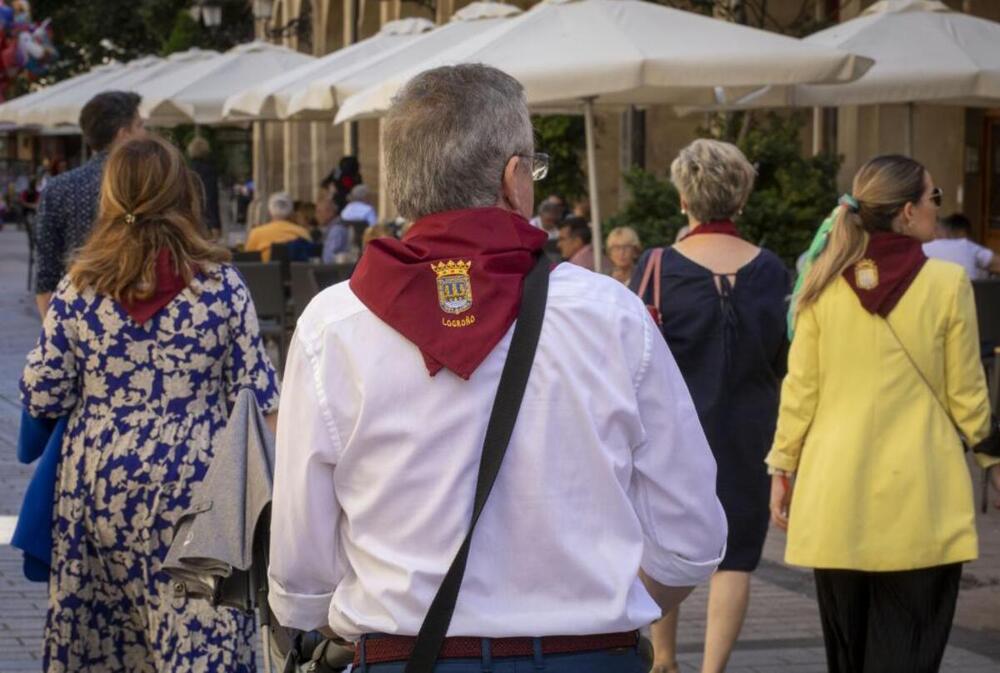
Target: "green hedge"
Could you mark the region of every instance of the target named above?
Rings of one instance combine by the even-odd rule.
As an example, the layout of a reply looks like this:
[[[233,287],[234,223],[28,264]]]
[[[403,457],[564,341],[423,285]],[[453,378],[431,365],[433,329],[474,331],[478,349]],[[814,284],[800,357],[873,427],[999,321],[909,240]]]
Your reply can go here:
[[[757,167],[758,175],[754,190],[738,224],[747,238],[773,251],[791,265],[808,246],[814,231],[837,201],[836,178],[840,158],[827,155],[803,157],[801,136],[804,120],[802,115],[783,116],[771,113],[760,117],[738,144],[751,162]],[[637,230],[644,246],[668,245],[673,242],[677,230],[686,223],[686,217],[680,214],[678,193],[668,180],[641,169],[634,169],[624,176],[630,197],[624,208],[604,223],[605,232],[616,226],[628,225]]]

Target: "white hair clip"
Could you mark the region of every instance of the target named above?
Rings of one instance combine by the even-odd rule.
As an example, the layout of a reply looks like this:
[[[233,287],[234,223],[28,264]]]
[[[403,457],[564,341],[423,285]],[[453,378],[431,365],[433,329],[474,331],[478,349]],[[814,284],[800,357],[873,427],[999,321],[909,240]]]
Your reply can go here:
[[[129,225],[133,225],[135,223],[136,219],[135,215],[132,213],[126,213],[124,217],[125,222]]]

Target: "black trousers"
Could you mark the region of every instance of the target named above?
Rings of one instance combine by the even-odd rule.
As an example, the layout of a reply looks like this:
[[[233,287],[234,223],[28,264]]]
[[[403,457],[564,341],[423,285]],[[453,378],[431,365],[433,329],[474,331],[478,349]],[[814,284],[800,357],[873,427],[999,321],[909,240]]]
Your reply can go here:
[[[828,663],[829,673],[936,673],[939,669],[954,617],[962,568],[960,563],[910,571],[880,572],[816,569],[814,573]]]

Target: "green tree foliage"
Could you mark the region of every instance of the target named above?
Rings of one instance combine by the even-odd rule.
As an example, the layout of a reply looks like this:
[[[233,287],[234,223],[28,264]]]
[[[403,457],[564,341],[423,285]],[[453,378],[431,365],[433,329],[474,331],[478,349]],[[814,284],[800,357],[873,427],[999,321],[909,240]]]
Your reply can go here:
[[[32,13],[36,21],[51,17],[55,40],[60,56],[42,83],[50,83],[73,76],[112,59],[123,61],[145,55],[161,55],[195,46],[223,50],[253,38],[251,3],[246,0],[215,0],[223,7],[223,22],[219,28],[209,29],[194,21],[187,12],[191,0],[87,0],[83,2],[64,0],[32,0]]]
[[[550,115],[533,117],[538,151],[548,153],[550,157],[550,168],[548,178],[536,184],[536,202],[553,193],[561,195],[570,202],[586,194],[585,177],[582,168],[582,158],[585,148],[584,119],[579,115]]]
[[[737,221],[747,239],[768,247],[790,264],[807,248],[816,228],[837,202],[836,177],[840,159],[830,156],[806,157],[802,156],[800,132],[804,123],[801,115],[784,116],[772,113],[763,118],[762,122],[751,126],[737,143],[758,171],[754,190],[742,214]],[[678,229],[686,223],[686,217],[680,214],[678,193],[670,182],[641,169],[634,169],[624,177],[631,198],[619,213],[604,223],[605,232],[616,226],[628,225],[637,230],[644,246],[670,245]]]
[[[605,221],[603,226],[605,235],[612,229],[619,226],[629,226],[636,231],[643,247],[656,247],[670,245],[674,240],[678,230],[688,222],[686,216],[681,214],[678,193],[669,180],[659,178],[654,174],[641,168],[633,168],[624,175],[625,184],[630,194],[630,198],[626,205],[615,215]]]

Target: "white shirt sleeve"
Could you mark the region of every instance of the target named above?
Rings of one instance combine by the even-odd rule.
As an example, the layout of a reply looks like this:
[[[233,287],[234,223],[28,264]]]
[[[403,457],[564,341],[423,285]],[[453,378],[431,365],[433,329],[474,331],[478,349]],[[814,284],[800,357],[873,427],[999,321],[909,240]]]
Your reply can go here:
[[[339,523],[341,511],[335,492],[334,475],[340,443],[312,355],[296,335],[291,342],[282,386],[284,391],[279,410],[271,523],[269,581],[270,605],[279,623],[287,627],[309,630],[328,625],[330,606],[334,591],[345,572],[339,549]]]
[[[984,270],[988,270],[993,260],[995,254],[992,249],[977,245],[975,245],[975,263],[978,268]]]
[[[727,526],[725,515],[716,494],[716,464],[685,382],[673,357],[651,318],[647,314],[643,323],[645,346],[644,360],[638,373],[637,394],[640,419],[644,429],[644,441],[633,449],[633,473],[629,494],[643,530],[644,546],[641,567],[653,580],[669,586],[692,586],[707,580],[719,564],[725,553]]]

